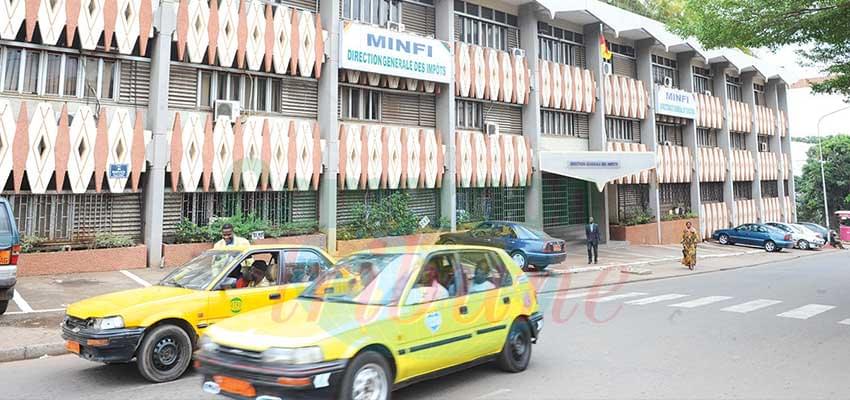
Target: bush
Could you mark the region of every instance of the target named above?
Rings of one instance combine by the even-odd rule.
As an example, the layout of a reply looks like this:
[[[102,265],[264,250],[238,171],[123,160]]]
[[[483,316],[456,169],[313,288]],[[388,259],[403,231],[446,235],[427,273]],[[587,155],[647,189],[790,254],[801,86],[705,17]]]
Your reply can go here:
[[[354,238],[361,238],[408,235],[416,232],[419,228],[419,218],[409,209],[409,194],[402,192],[396,192],[376,204],[358,204],[353,211],[354,222],[348,227],[352,230]]]
[[[649,213],[647,209],[624,219],[621,224],[625,226],[630,226],[646,224],[650,223],[654,221],[654,216]]]
[[[316,221],[292,222],[276,225],[272,225],[267,221],[252,214],[244,215],[238,214],[231,217],[215,219],[206,226],[200,226],[187,219],[183,219],[177,226],[175,237],[175,243],[187,243],[214,242],[220,240],[221,227],[228,223],[232,225],[235,235],[250,239],[252,231],[263,231],[265,237],[274,238],[310,234],[318,231],[318,225]]]
[[[43,237],[37,236],[22,236],[21,239],[21,253],[31,253],[38,252],[41,245],[47,241],[47,239]]]
[[[113,234],[114,233],[96,233],[93,244],[93,248],[99,249],[110,248],[115,248],[130,247],[136,244],[134,240],[126,236]]]

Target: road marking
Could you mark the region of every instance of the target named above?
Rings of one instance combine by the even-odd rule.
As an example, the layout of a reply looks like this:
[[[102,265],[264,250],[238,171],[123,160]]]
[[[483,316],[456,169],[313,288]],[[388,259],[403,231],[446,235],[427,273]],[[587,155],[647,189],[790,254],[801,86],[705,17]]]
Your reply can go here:
[[[591,291],[579,293],[566,294],[556,295],[553,297],[556,299],[561,299],[565,300],[570,299],[579,298],[596,294],[605,294],[611,291],[605,290],[600,291]]]
[[[636,297],[643,296],[647,295],[647,293],[637,292],[631,292],[627,293],[602,297],[591,298],[586,301],[591,302],[606,302],[626,298]]]
[[[673,300],[685,297],[689,295],[679,294],[668,294],[646,298],[628,301],[624,304],[639,305],[643,305],[655,303],[664,301]]]
[[[20,294],[19,290],[15,290],[13,296],[13,300],[22,313],[29,313],[34,312],[32,308]]]
[[[65,308],[56,308],[52,309],[34,310],[28,312],[20,311],[7,312],[6,315],[26,314],[31,313],[43,313],[58,312],[65,311]]]
[[[475,398],[476,399],[484,399],[489,398],[503,394],[510,393],[512,389],[508,389],[504,388],[503,389],[499,389],[495,391],[485,394]]]
[[[126,270],[120,270],[121,273],[139,284],[144,287],[148,287],[152,285],[151,284],[138,276]]]
[[[718,302],[730,299],[733,297],[725,296],[709,296],[689,301],[670,305],[670,307],[689,308],[694,308]]]
[[[846,319],[841,321],[837,322],[840,324],[846,325],[850,325],[850,319]]]
[[[746,313],[777,304],[782,303],[782,301],[765,299],[760,299],[748,302],[747,302],[732,306],[721,309],[721,311],[733,312],[740,313]]]
[[[815,304],[810,304],[808,305],[784,312],[776,316],[780,317],[799,319],[807,319],[835,308],[835,306]]]

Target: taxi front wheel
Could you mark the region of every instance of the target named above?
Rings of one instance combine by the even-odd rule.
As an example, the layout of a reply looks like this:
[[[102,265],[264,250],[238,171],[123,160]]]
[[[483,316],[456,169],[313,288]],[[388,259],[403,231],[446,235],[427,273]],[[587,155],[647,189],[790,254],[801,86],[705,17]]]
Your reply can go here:
[[[507,372],[520,372],[525,370],[529,364],[532,350],[532,341],[530,328],[528,322],[522,319],[516,319],[512,324],[501,353],[498,358],[497,363],[500,368]]]
[[[179,327],[174,325],[159,325],[145,335],[137,352],[137,366],[140,373],[147,380],[157,383],[171,381],[180,377],[186,370],[190,363],[192,355],[192,348],[191,341],[187,333]]]
[[[339,398],[343,400],[389,400],[391,396],[392,384],[393,380],[387,359],[382,355],[373,351],[367,351],[357,355],[349,365],[345,372],[340,389]]]

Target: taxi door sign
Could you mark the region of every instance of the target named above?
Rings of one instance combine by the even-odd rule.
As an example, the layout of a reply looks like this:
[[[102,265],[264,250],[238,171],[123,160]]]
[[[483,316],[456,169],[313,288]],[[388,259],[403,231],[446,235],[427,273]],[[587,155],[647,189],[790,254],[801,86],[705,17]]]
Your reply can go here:
[[[241,298],[237,297],[236,297],[230,300],[230,306],[231,312],[235,314],[240,312],[242,307],[242,302]]]
[[[442,323],[441,318],[441,314],[438,312],[434,312],[427,315],[425,319],[425,323],[428,329],[433,333],[440,329]]]

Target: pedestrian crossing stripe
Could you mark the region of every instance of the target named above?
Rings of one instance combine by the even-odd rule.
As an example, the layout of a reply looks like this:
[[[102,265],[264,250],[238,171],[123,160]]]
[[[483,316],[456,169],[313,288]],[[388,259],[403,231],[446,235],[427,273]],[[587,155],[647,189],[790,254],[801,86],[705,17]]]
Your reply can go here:
[[[777,315],[779,317],[791,318],[798,319],[807,319],[835,308],[835,306],[816,304],[810,304],[805,306],[790,310]]]
[[[721,311],[733,312],[740,313],[746,313],[767,307],[777,304],[782,303],[782,301],[776,300],[763,299],[759,299],[748,302],[728,307],[721,309]]]
[[[648,293],[636,292],[627,293],[603,297],[591,298],[586,301],[591,302],[595,302],[599,303],[603,302],[607,302],[620,299],[635,297],[644,296]]]
[[[625,302],[625,304],[636,305],[643,305],[666,301],[674,300],[686,297],[689,295],[679,294],[665,294],[667,295],[662,295],[646,298],[633,300]]]
[[[694,308],[718,302],[727,300],[733,298],[729,296],[709,296],[681,303],[670,305],[670,307],[689,308]]]

